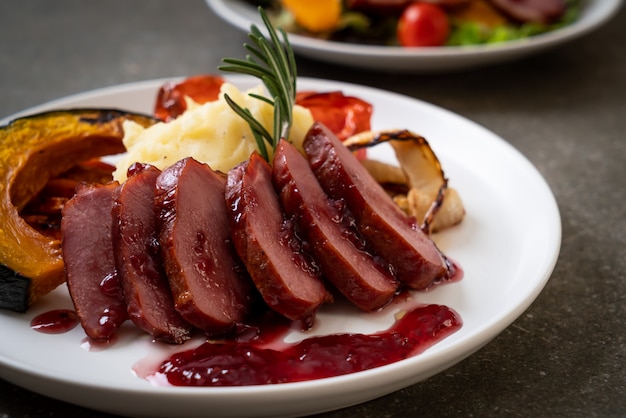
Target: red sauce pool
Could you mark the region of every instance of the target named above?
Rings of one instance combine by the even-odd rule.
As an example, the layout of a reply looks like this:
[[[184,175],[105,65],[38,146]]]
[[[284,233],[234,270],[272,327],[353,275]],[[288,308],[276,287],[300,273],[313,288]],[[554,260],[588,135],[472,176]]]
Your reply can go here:
[[[32,319],[30,324],[31,328],[42,333],[53,334],[61,334],[69,331],[79,324],[79,320],[76,313],[74,311],[65,309],[59,309],[46,312],[39,315]]]
[[[157,372],[173,386],[234,386],[284,383],[310,380],[342,375],[374,368],[402,360],[420,353],[460,328],[463,322],[456,312],[443,305],[426,305],[408,311],[387,330],[374,334],[340,334],[311,337],[294,344],[285,344],[280,348],[268,348],[268,344],[280,341],[293,327],[293,323],[273,324],[266,332],[261,328],[250,338],[205,343],[194,349],[177,353],[162,362]]]
[[[153,381],[164,381],[175,386],[237,386],[285,383],[319,379],[362,371],[396,362],[418,354],[455,332],[462,326],[462,320],[456,312],[445,306],[433,305],[406,308],[389,329],[373,334],[359,334],[349,333],[310,337],[297,343],[283,343],[284,338],[293,330],[307,328],[302,322],[289,320],[271,312],[257,319],[257,323],[242,326],[230,340],[206,342],[196,348],[179,352],[167,358],[149,372],[140,374]],[[80,323],[75,310],[58,309],[42,313],[31,320],[31,328],[42,333],[55,334],[68,332]],[[444,282],[455,282],[463,278],[463,270],[455,263],[450,262],[451,274]],[[82,345],[86,344],[90,351],[108,347],[113,340],[102,346],[87,339]],[[403,298],[398,294],[396,302]]]

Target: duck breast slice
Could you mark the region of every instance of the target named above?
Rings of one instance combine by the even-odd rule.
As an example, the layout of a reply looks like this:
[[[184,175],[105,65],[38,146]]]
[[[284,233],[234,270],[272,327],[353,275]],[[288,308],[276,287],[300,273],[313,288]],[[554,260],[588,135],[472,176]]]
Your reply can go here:
[[[112,182],[106,185],[92,185],[82,184],[77,187],[76,194],[66,202],[63,208],[61,221],[62,241],[62,251],[69,292],[81,324],[87,336],[94,340],[104,341],[109,340],[128,317],[116,266],[112,238],[112,218],[113,192],[120,183]]]
[[[229,210],[234,245],[256,286],[268,306],[289,319],[303,319],[306,325],[312,323],[316,312],[321,304],[331,299],[321,279],[317,267],[302,249],[302,244],[296,234],[293,222],[285,218],[272,182],[272,170],[268,163],[255,152],[249,160],[229,171],[226,189],[226,199]]]
[[[282,140],[277,147],[274,158],[274,179],[285,212],[296,220],[308,245],[324,276],[349,300],[363,310],[370,311],[380,308],[392,299],[398,287],[398,283],[383,263],[378,263],[365,246],[354,227],[350,225],[350,214],[342,210],[340,202],[331,202],[321,187],[309,165],[307,159],[291,144]]]
[[[254,287],[233,247],[225,199],[225,175],[216,171],[192,158],[184,158],[161,172],[156,181],[155,205],[161,252],[176,309],[186,321],[212,335],[231,333],[242,322],[252,306],[254,295]]]
[[[116,263],[129,317],[136,326],[150,334],[157,340],[169,343],[181,344],[190,338],[191,325],[182,318],[175,308],[172,294],[163,267],[159,251],[154,204],[156,179],[160,174],[160,170],[153,166],[144,164],[134,164],[129,170],[129,178],[114,191],[113,211],[113,239]]]

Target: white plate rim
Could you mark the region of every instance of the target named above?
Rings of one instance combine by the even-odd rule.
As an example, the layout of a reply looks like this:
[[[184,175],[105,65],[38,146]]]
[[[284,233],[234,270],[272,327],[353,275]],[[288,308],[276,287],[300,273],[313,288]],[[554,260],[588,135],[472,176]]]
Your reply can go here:
[[[127,410],[123,404],[100,404],[86,396],[78,398],[67,390],[72,388],[82,393],[99,393],[102,400],[109,396],[115,399],[144,397],[153,402],[157,399],[185,400],[191,409],[187,411],[191,417],[200,410],[194,408],[206,407],[207,398],[214,403],[217,395],[226,403],[234,403],[244,397],[249,401],[256,400],[259,406],[255,416],[294,415],[319,412],[343,407],[378,397],[422,380],[462,360],[489,342],[525,311],[543,289],[557,261],[561,239],[561,224],[557,204],[545,180],[531,163],[504,140],[481,126],[449,111],[419,100],[373,88],[346,83],[305,78],[299,80],[301,88],[338,89],[363,98],[374,97],[374,104],[383,99],[405,106],[414,107],[427,115],[453,122],[476,134],[482,144],[513,161],[527,177],[534,196],[546,218],[547,231],[545,249],[540,265],[531,271],[533,276],[513,305],[490,320],[473,327],[472,332],[464,336],[462,341],[454,341],[454,335],[415,358],[353,375],[292,384],[231,388],[172,388],[153,386],[119,387],[104,381],[80,381],[50,372],[33,369],[29,364],[13,360],[11,353],[6,352],[5,342],[0,342],[0,376],[37,392],[88,407],[116,413],[151,416],[161,412],[172,413],[160,403],[158,409],[138,410]],[[145,92],[153,91],[167,79],[161,79],[115,86],[74,95],[31,108],[0,121],[0,126],[17,117],[52,109],[82,106],[86,103],[101,103],[103,97],[115,97],[143,92],[146,98],[154,97]],[[1,312],[0,324],[21,324],[27,333],[38,334],[28,329],[28,321],[36,312],[25,316]],[[293,399],[300,399],[301,403],[277,410],[274,398],[287,395]],[[363,393],[346,392],[346,388],[355,383],[355,379],[365,382],[376,380],[379,385],[363,385]],[[236,84],[251,85],[245,77],[233,76],[227,78]],[[328,396],[329,401],[325,403],[313,400],[306,393]],[[417,360],[422,365],[429,363],[423,370],[412,370],[409,366]],[[132,110],[146,112],[145,104],[151,100],[146,100],[135,108],[120,106]],[[247,416],[236,408],[226,412],[228,416]],[[375,126],[382,123],[375,116],[374,121],[375,128],[392,128],[388,126]],[[436,138],[430,138],[435,150],[441,146]],[[67,389],[60,392],[52,384]],[[342,398],[332,397],[338,393],[344,394]],[[460,284],[449,284],[447,290]],[[456,180],[452,175],[451,180],[453,187]],[[436,299],[437,290],[430,295]],[[44,339],[54,337],[43,335]],[[106,107],[111,107],[105,99]],[[450,308],[457,309],[453,303]]]
[[[364,45],[326,41],[295,34],[289,34],[289,39],[295,51],[308,57],[350,66],[395,72],[441,71],[466,69],[506,61],[536,53],[576,39],[596,29],[611,19],[621,7],[622,0],[585,0],[580,18],[572,24],[557,30],[529,38],[497,44],[464,46],[411,48]],[[262,23],[253,6],[246,4],[244,0],[205,0],[206,4],[221,18],[235,27],[247,32],[253,22],[262,29]]]

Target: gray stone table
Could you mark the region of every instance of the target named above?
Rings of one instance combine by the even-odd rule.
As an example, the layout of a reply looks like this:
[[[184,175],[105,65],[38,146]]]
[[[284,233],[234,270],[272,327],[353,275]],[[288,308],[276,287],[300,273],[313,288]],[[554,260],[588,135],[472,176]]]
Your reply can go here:
[[[332,418],[398,416],[451,417],[519,416],[524,417],[626,417],[626,10],[622,9],[608,24],[582,38],[553,50],[520,61],[449,74],[407,75],[351,69],[298,57],[299,75],[353,82],[401,93],[447,108],[479,123],[507,140],[533,163],[549,183],[559,205],[563,231],[561,253],[551,278],[535,302],[507,329],[474,355],[432,378],[376,400],[323,415]],[[0,118],[41,103],[71,94],[132,81],[215,72],[222,56],[239,56],[246,35],[217,18],[202,0],[135,0],[83,1],[7,0],[0,2]],[[47,417],[78,417],[101,418],[109,416],[39,395],[5,381],[0,381],[0,418]],[[519,222],[531,222],[539,214],[531,213]]]

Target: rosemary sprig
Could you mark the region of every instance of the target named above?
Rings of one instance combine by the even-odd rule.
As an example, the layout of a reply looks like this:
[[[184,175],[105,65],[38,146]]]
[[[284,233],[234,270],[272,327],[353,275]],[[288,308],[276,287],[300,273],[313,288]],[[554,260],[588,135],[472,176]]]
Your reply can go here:
[[[245,43],[244,47],[251,53],[244,59],[225,58],[221,61],[229,65],[217,67],[222,71],[251,75],[260,79],[265,86],[271,98],[253,94],[249,96],[270,103],[274,108],[274,127],[272,135],[256,120],[248,109],[242,107],[233,101],[229,96],[225,94],[225,99],[231,108],[248,123],[254,135],[260,154],[269,162],[269,157],[266,142],[274,149],[281,138],[286,138],[292,123],[292,112],[295,104],[297,71],[293,51],[286,34],[284,30],[278,29],[282,37],[282,42],[263,8],[259,6],[259,12],[270,37],[266,38],[256,25],[252,24],[249,35],[252,45]]]

